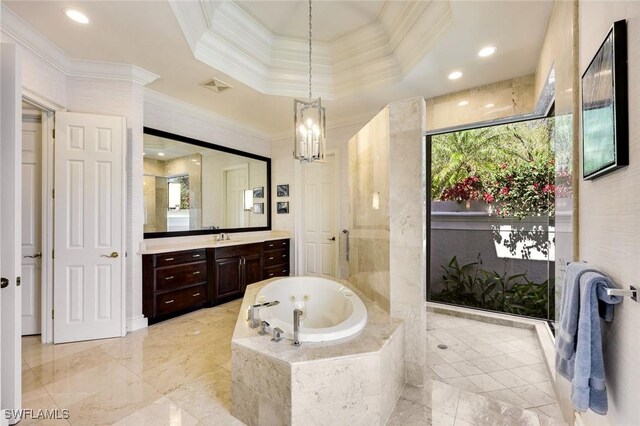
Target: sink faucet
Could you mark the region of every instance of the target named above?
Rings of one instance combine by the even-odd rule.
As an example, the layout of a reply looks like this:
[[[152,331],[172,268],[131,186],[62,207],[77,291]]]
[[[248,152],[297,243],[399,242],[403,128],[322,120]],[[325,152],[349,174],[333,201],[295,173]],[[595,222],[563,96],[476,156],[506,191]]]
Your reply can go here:
[[[252,328],[258,328],[261,324],[259,316],[259,310],[262,308],[270,307],[278,305],[281,302],[277,301],[268,302],[259,304],[255,304],[250,306],[248,312],[248,316],[249,326]]]
[[[300,319],[303,313],[304,312],[300,309],[294,309],[293,314],[293,320],[294,336],[292,345],[299,347],[302,343],[299,339]]]

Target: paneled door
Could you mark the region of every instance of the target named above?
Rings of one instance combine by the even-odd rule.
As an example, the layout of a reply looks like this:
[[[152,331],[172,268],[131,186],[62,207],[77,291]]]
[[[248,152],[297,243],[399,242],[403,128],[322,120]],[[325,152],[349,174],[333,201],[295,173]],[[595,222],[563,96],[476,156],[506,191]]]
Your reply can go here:
[[[248,189],[248,167],[246,164],[241,166],[230,168],[223,170],[224,180],[224,199],[225,203],[224,220],[224,224],[223,228],[239,228],[248,225],[247,214],[244,208],[244,191]]]
[[[42,215],[41,204],[41,145],[42,141],[41,132],[41,124],[31,120],[27,121],[23,120],[22,127],[22,335],[29,335],[40,334],[41,330],[41,230],[41,219]]]
[[[54,238],[54,343],[58,343],[114,337],[125,335],[124,313],[125,201],[125,137],[126,125],[125,118],[64,112],[58,112],[55,117]]]
[[[20,283],[20,232],[21,226],[20,201],[21,175],[20,170],[21,130],[21,97],[22,91],[20,57],[14,44],[0,43],[0,118],[0,141],[0,198],[1,202],[0,215],[0,299],[0,425],[15,424],[20,420],[15,411],[22,408],[22,382],[21,367],[22,357],[20,332],[22,287]],[[9,410],[8,417],[4,410]]]
[[[335,278],[337,274],[337,259],[338,249],[337,216],[338,212],[336,188],[336,154],[328,154],[325,162],[314,162],[302,165],[303,193],[303,234],[304,240],[302,260],[303,275],[320,276]]]

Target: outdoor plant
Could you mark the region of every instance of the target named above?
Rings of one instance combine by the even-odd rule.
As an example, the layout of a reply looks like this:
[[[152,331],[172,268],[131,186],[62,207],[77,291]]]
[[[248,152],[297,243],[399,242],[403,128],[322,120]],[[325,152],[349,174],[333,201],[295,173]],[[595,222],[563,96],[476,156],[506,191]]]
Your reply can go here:
[[[549,280],[540,283],[536,283],[528,279],[526,273],[510,275],[506,272],[506,260],[505,269],[502,273],[492,270],[482,269],[482,260],[479,253],[476,261],[461,265],[455,255],[446,266],[441,266],[444,271],[441,282],[446,287],[438,292],[431,295],[431,300],[479,308],[540,318],[549,318],[549,312],[553,311],[553,304],[549,297]]]
[[[529,216],[553,216],[555,212],[554,208],[555,196],[554,176],[555,172],[553,158],[549,155],[539,155],[534,158],[526,161],[517,161],[501,164],[500,168],[489,174],[489,184],[485,185],[486,191],[483,198],[488,202],[497,204],[496,214],[501,217],[516,217],[520,219]]]
[[[441,201],[451,200],[461,202],[471,200],[479,200],[483,191],[483,185],[479,178],[475,176],[471,176],[469,177],[465,177],[462,181],[455,184],[451,187],[444,190],[440,197]]]

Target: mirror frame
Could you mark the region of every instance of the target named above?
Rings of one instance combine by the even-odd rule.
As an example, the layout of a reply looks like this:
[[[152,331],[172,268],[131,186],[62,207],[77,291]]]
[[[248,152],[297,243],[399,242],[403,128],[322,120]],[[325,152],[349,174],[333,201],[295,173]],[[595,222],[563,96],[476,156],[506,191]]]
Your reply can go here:
[[[267,181],[265,190],[266,194],[265,202],[268,207],[267,226],[258,227],[208,229],[181,231],[144,232],[143,238],[146,239],[199,235],[227,233],[270,231],[272,226],[272,207],[271,174],[271,160],[270,158],[207,142],[144,126],[143,131],[144,134],[160,137],[211,149],[252,159],[266,162]]]

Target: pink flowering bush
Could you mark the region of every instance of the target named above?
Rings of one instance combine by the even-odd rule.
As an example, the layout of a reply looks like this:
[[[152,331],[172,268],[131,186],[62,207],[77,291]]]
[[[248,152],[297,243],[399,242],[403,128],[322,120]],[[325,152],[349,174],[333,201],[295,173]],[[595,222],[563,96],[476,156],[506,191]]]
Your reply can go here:
[[[451,200],[460,202],[480,199],[483,192],[483,185],[479,178],[475,176],[471,176],[463,179],[462,181],[455,184],[453,186],[442,191],[440,198],[441,201]]]

